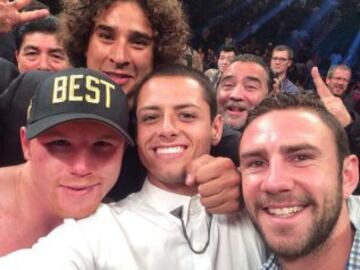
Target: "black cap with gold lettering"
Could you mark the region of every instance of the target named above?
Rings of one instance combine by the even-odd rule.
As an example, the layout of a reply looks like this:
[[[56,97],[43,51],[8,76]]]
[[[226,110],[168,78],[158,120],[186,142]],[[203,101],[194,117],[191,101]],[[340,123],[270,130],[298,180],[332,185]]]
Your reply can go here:
[[[126,141],[131,145],[135,145],[128,131],[129,115],[126,96],[119,86],[105,75],[99,72],[83,68],[74,68],[55,73],[41,82],[35,92],[28,110],[27,125],[27,138],[32,139],[48,129],[65,122],[75,120],[86,119],[99,121],[113,128],[125,137]]]

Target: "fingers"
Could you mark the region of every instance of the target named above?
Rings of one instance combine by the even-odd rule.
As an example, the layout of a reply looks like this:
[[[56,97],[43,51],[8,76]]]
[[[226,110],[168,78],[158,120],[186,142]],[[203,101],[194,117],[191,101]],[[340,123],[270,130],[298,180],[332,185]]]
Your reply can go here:
[[[313,67],[311,70],[311,74],[316,90],[318,94],[321,99],[329,97],[332,97],[333,95],[325,83],[322,79],[318,69],[317,67]]]
[[[9,1],[9,5],[16,9],[16,10],[20,10],[26,6],[27,5],[31,3],[31,0],[18,0],[10,2]]]
[[[240,186],[236,186],[236,187],[224,190],[218,194],[212,195],[214,196],[205,197],[201,196],[201,201],[202,205],[206,208],[207,212],[215,214],[221,214],[232,213],[237,211],[241,208],[242,204],[240,202],[241,195]]]
[[[23,12],[19,14],[19,22],[17,23],[22,23],[38,19],[45,17],[49,15],[49,11],[46,9],[40,9],[42,10],[37,10],[33,11]]]
[[[203,166],[211,162],[211,161],[215,158],[209,155],[202,155],[202,156],[194,160],[189,164],[188,165],[186,169],[187,173],[187,176],[185,181],[186,185],[191,186],[196,184],[195,177],[199,169],[203,168]]]
[[[241,195],[240,188],[241,178],[239,173],[233,162],[229,158],[214,157],[207,155],[203,155],[203,156],[193,161],[187,168],[188,173],[187,184],[197,185],[198,192],[201,198],[201,202],[208,212],[213,213],[221,214],[231,213],[239,209],[240,205],[240,199]]]

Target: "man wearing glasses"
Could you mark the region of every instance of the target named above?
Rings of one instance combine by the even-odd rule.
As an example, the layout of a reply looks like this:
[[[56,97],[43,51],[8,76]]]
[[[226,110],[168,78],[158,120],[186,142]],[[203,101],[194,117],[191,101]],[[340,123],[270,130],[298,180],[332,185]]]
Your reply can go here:
[[[286,92],[292,94],[298,93],[301,90],[287,78],[287,72],[292,64],[292,60],[294,56],[293,51],[291,48],[285,45],[278,45],[273,49],[270,63],[270,67],[274,75],[274,82],[273,86],[275,91],[282,92]]]

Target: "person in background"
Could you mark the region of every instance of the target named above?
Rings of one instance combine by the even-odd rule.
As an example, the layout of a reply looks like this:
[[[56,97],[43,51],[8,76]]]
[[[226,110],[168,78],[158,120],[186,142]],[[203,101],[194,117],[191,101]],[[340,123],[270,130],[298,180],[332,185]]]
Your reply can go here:
[[[301,90],[287,78],[287,74],[288,70],[292,64],[293,58],[294,60],[294,55],[293,50],[289,47],[285,45],[278,45],[273,48],[271,57],[270,62],[270,67],[273,74],[274,80],[273,89],[277,92],[297,93]]]
[[[18,68],[20,73],[32,70],[38,70],[57,71],[65,69],[71,66],[67,55],[58,36],[58,19],[53,16],[46,16],[48,17],[26,23],[18,27],[16,31],[16,52],[15,52]]]
[[[217,87],[220,80],[221,76],[224,71],[230,64],[238,53],[237,50],[236,46],[231,44],[225,44],[220,47],[217,62],[217,69],[209,69],[205,71],[205,75],[209,78],[214,87],[213,87],[216,91],[216,87]]]

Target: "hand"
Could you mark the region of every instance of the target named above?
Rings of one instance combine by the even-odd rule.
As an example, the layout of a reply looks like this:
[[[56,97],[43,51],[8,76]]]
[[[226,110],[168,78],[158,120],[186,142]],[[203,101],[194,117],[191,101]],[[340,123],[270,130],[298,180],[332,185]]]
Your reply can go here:
[[[201,202],[209,213],[218,214],[224,214],[236,212],[240,209],[240,203],[241,191],[240,193],[241,179],[240,175],[234,164],[230,159],[221,157],[216,158],[209,155],[204,155],[192,161],[187,167],[187,172],[186,185],[190,186],[197,185],[197,190],[201,197]]]
[[[45,9],[38,10],[25,12],[19,12],[23,7],[29,4],[32,0],[18,0],[11,2],[6,1],[8,0],[0,0],[0,33],[5,33],[11,31],[14,26],[18,24],[45,17],[49,15],[49,11]]]
[[[342,125],[344,127],[348,126],[352,121],[351,115],[346,108],[341,98],[335,96],[330,90],[322,79],[320,75],[317,67],[313,67],[311,71],[311,75],[318,95],[328,111],[336,117]]]

